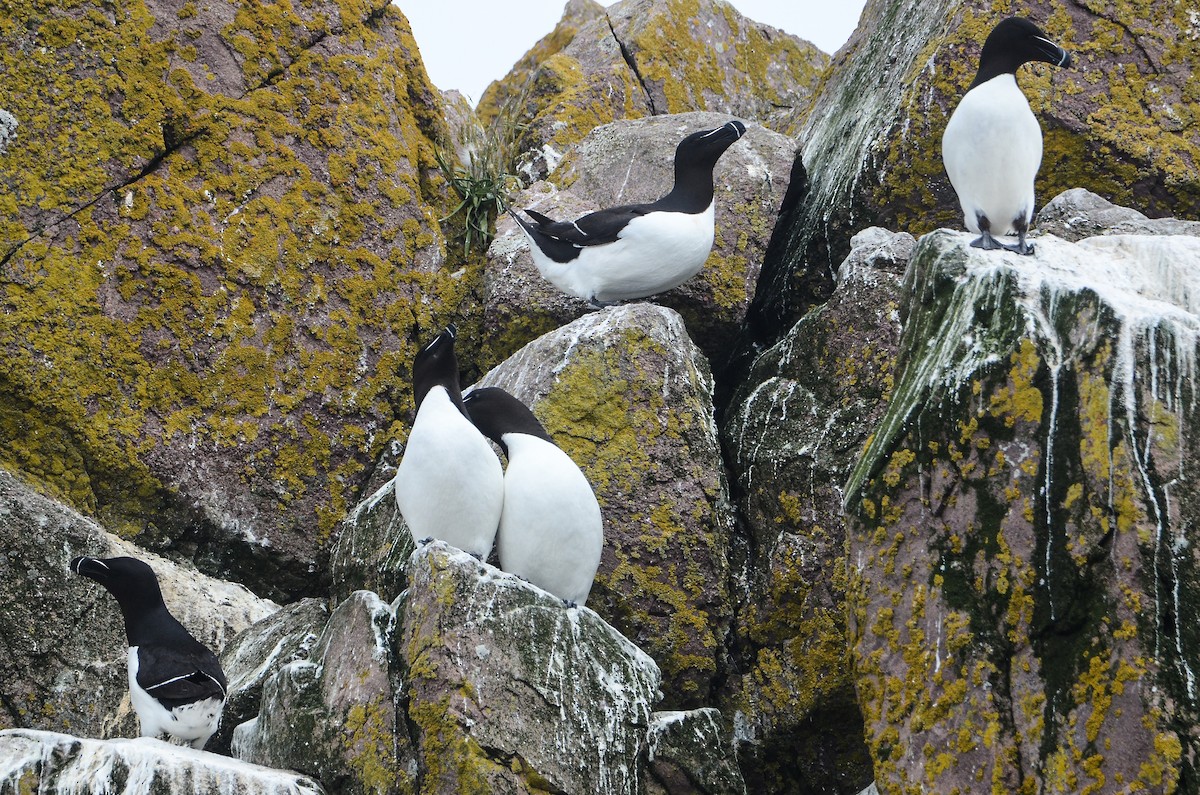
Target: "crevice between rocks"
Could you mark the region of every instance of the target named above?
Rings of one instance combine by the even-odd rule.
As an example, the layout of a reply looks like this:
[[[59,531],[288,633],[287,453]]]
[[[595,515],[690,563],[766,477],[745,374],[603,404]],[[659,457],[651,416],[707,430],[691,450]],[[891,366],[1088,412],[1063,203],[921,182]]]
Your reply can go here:
[[[655,116],[659,115],[653,96],[649,89],[646,80],[642,74],[631,51],[617,34],[610,16],[606,15],[605,18],[613,37],[619,48],[623,59],[633,72],[639,83],[650,107],[651,115]]]

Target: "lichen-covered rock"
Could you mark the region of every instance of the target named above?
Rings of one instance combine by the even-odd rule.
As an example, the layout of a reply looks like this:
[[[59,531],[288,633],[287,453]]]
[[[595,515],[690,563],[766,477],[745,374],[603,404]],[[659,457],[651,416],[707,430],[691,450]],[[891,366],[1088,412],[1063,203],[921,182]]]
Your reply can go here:
[[[915,244],[911,236],[872,228],[855,237],[855,246],[839,271],[841,283],[830,301],[806,315],[781,342],[760,355],[726,413],[723,434],[748,539],[740,546],[745,581],[737,597],[735,632],[740,658],[721,703],[725,713],[733,716],[746,779],[754,791],[856,792],[872,780],[870,759],[862,739],[862,718],[856,703],[845,621],[845,540],[841,488],[888,402],[899,335],[900,275]]]
[[[205,748],[215,753],[229,754],[234,728],[259,714],[263,683],[285,664],[308,658],[329,618],[329,611],[324,601],[310,598],[289,605],[248,627],[236,636],[221,653],[221,664],[228,681],[228,694],[219,730]]]
[[[409,401],[392,387],[417,348],[413,327],[439,327],[469,284],[441,268],[446,251],[438,221],[448,206],[429,143],[444,132],[439,96],[426,77],[407,23],[390,2],[310,0],[286,4],[141,0],[117,6],[89,0],[54,5],[20,4],[0,20],[0,103],[18,122],[0,165],[0,464],[26,473],[111,529],[146,546],[178,547],[208,572],[241,581],[274,598],[324,594],[323,543],[358,496],[357,490]]]
[[[658,697],[659,669],[651,659],[586,607],[567,608],[562,600],[437,541],[417,549],[410,561],[410,587],[403,605],[396,645],[407,670],[407,720],[413,731],[421,793],[564,793],[568,795],[641,795],[644,784],[638,759],[644,747],[652,706]]]
[[[1060,194],[1049,202],[1038,212],[1037,221],[1038,232],[1056,236],[1072,242],[1099,235],[1122,234],[1155,235],[1185,235],[1200,236],[1200,221],[1191,221],[1172,218],[1150,218],[1137,210],[1117,205],[1083,188],[1073,188]]]
[[[345,600],[355,590],[367,590],[376,593],[385,601],[393,601],[405,587],[404,566],[414,547],[412,535],[399,511],[394,492],[394,477],[401,452],[399,446],[392,446],[378,463],[369,485],[368,497],[355,507],[343,521],[330,555],[332,601],[336,604]]]
[[[922,237],[906,276],[906,320],[891,401],[847,486],[850,621],[856,683],[880,792],[1169,792],[1192,789],[1197,777],[1200,637],[1191,618],[1200,610],[1200,557],[1194,533],[1200,510],[1200,413],[1196,379],[1200,338],[1200,239],[1180,236],[1093,237],[1075,244],[1043,235],[1033,258],[972,249],[969,235],[942,230]]]
[[[785,209],[755,306],[755,325],[764,340],[779,339],[808,308],[832,294],[833,270],[844,256],[850,231],[874,223],[919,234],[944,225],[961,228],[961,209],[942,167],[940,140],[947,119],[974,76],[982,43],[995,23],[1014,12],[1031,18],[1075,56],[1072,69],[1023,66],[1017,78],[1044,130],[1045,152],[1036,187],[1041,202],[1078,185],[1153,215],[1200,216],[1200,126],[1194,122],[1200,107],[1191,85],[1196,66],[1195,40],[1200,28],[1194,9],[1170,0],[1153,0],[1137,4],[1070,4],[1039,0],[1017,5],[980,0],[868,0],[855,33],[834,58],[802,132],[802,160],[811,182]]]
[[[530,167],[530,178],[541,178],[554,168],[558,157],[595,127],[621,119],[701,111],[733,115],[790,136],[803,118],[828,57],[811,43],[741,16],[732,5],[708,0],[622,0],[602,10],[593,3],[570,3],[556,29],[521,60],[507,77],[488,88],[480,102],[480,116],[486,119],[495,115],[504,102],[523,101],[527,120],[524,149],[538,155]]]
[[[283,666],[263,684],[259,716],[235,729],[232,746],[236,757],[261,765],[299,770],[321,780],[329,790],[341,793],[386,793],[415,791],[411,773],[401,760],[408,759],[405,731],[398,732],[394,678],[396,674],[392,641],[396,612],[371,592],[358,591],[335,609],[309,657]]]
[[[724,363],[740,328],[753,294],[776,215],[788,187],[795,149],[791,139],[751,123],[746,134],[723,154],[715,169],[715,237],[713,250],[701,272],[681,286],[651,299],[678,311],[685,318],[690,334],[717,367]],[[720,126],[730,119],[726,115],[699,112],[615,122],[595,129],[569,152],[547,182],[536,183],[513,199],[514,209],[532,208],[555,219],[567,220],[604,207],[656,200],[670,191],[674,180],[673,162],[676,145],[689,133]],[[499,220],[485,276],[484,357],[496,362],[541,334],[592,310],[585,301],[566,295],[540,276],[529,253],[529,244],[515,222],[507,216]]]
[[[728,548],[734,522],[713,415],[712,381],[706,360],[688,337],[679,314],[652,304],[636,303],[597,311],[536,340],[485,375],[480,385],[502,387],[529,405],[556,442],[571,456],[591,482],[603,512],[605,539],[602,559],[588,605],[656,659],[664,674],[665,704],[672,709],[705,706],[717,678],[725,669],[725,640],[731,623]]]
[[[648,795],[744,795],[747,789],[737,763],[733,745],[718,710],[710,708],[688,711],[657,712],[652,715],[647,740]]]
[[[120,608],[104,588],[69,571],[69,561],[78,554],[105,557],[129,555],[146,560],[156,572],[168,609],[202,642],[219,651],[246,627],[278,610],[278,605],[255,596],[242,586],[213,579],[134,547],[62,504],[40,494],[8,472],[0,468],[0,639],[5,653],[0,654],[0,728],[16,727],[62,731],[81,736],[135,735],[139,729],[128,699],[126,637]]]
[[[94,795],[98,793],[141,793],[145,795],[174,795],[179,792],[200,795],[324,795],[325,790],[313,780],[289,771],[274,770],[148,738],[106,741],[85,739],[52,732],[28,730],[0,730],[0,793],[54,793],[58,795]]]

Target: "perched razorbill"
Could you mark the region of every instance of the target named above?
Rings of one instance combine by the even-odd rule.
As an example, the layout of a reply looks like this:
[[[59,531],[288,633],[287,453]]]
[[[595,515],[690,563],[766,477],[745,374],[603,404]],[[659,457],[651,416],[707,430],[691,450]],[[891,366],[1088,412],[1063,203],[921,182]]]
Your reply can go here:
[[[501,569],[519,576],[564,600],[568,605],[582,605],[586,602],[600,561],[603,543],[601,510],[589,482],[571,458],[557,446],[531,411],[521,401],[501,389],[489,387],[474,390],[464,398],[469,414],[481,431],[502,447],[509,461],[504,475],[504,502],[497,543]]]
[[[746,132],[745,124],[735,120],[715,129],[693,133],[679,142],[674,159],[675,184],[669,193],[655,202],[602,209],[569,222],[558,222],[531,210],[526,210],[533,223],[511,213],[530,241],[532,259],[543,277],[563,291],[599,306],[619,301],[641,298],[660,293],[682,284],[701,270],[712,248],[714,237],[714,168],[721,155]]]
[[[1019,18],[1007,18],[996,25],[983,46],[977,75],[948,122],[942,139],[943,163],[962,206],[966,228],[982,236],[970,245],[985,249],[1006,249],[1029,256],[1035,248],[1025,240],[1034,209],[1034,181],[1042,159],[1042,133],[1039,125],[1016,81],[1015,71],[1024,63],[1041,60],[1063,68],[1071,64],[1071,56],[1051,40],[1031,21]],[[1016,245],[999,243],[994,237],[1015,231],[1019,238]]]

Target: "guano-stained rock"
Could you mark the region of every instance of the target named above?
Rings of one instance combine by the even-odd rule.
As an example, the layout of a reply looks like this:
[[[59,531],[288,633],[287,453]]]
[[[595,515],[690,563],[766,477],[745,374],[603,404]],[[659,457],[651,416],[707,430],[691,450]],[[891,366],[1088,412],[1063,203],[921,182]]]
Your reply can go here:
[[[712,708],[687,711],[656,712],[652,715],[647,740],[648,795],[746,795],[747,789],[737,762],[733,746],[719,711]]]

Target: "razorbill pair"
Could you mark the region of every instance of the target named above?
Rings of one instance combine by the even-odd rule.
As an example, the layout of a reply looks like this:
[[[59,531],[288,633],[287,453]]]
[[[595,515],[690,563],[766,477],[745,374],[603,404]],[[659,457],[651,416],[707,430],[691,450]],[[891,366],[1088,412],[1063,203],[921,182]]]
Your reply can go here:
[[[398,508],[418,544],[436,537],[485,561],[497,539],[501,567],[574,604],[586,601],[599,562],[602,540],[600,510],[592,489],[574,462],[556,446],[529,409],[516,398],[497,388],[477,389],[463,399],[454,349],[455,333],[451,326],[417,354],[412,367],[417,414],[394,481]],[[506,472],[487,439],[497,442],[509,459]]]
[[[1015,71],[1023,64],[1039,60],[1062,68],[1071,65],[1071,55],[1048,38],[1032,21],[1020,18],[1006,18],[995,26],[982,47],[977,76],[947,122],[942,141],[943,162],[962,208],[967,229],[982,236],[970,244],[981,249],[1004,249],[1031,256],[1035,247],[1025,240],[1034,209],[1034,181],[1042,159],[1042,132],[1026,98],[1017,85]],[[1018,244],[999,243],[995,236],[1016,232]]]
[[[163,734],[201,750],[218,727],[227,694],[227,680],[216,655],[191,635],[166,607],[156,575],[147,563],[131,557],[98,558],[76,557],[69,564],[73,572],[98,582],[116,598],[123,615],[128,644],[128,678],[132,705],[138,717],[142,736],[157,738]]]
[[[526,404],[502,389],[491,387],[472,390],[465,398],[466,407],[476,427],[500,446],[508,460],[504,478],[504,498],[497,539],[497,549],[501,568],[526,580],[560,598],[569,605],[585,604],[600,562],[603,545],[602,513],[591,486],[575,462],[556,444]]]
[[[670,192],[655,202],[602,209],[572,221],[555,221],[535,211],[525,210],[533,222],[511,213],[530,242],[531,256],[541,275],[561,290],[598,306],[655,295],[682,284],[701,270],[714,243],[714,196],[713,171],[720,156],[747,131],[744,122],[733,120],[718,128],[691,133],[678,144],[674,159],[674,186]]]

